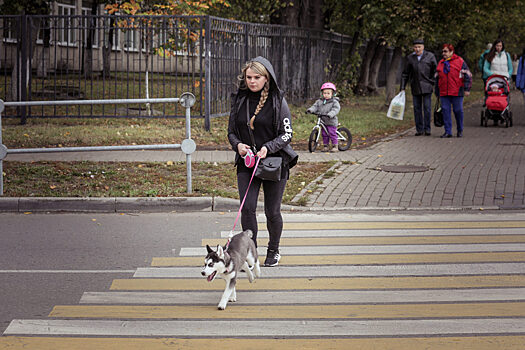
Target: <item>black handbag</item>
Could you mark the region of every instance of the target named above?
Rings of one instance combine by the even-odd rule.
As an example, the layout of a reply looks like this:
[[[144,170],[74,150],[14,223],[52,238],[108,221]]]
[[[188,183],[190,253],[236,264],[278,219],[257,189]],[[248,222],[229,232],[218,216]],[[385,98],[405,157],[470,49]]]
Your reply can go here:
[[[440,100],[438,97],[434,110],[434,125],[437,127],[443,127],[444,123],[443,116],[443,114],[441,106]]]
[[[281,180],[282,157],[267,157],[260,160],[255,171],[254,177],[255,176],[263,180],[275,181],[276,182]],[[247,97],[246,101],[247,109],[247,125],[252,143],[254,153],[258,152],[256,151],[255,141],[252,130],[250,127],[250,123],[249,102]]]
[[[275,181],[276,182],[280,181],[281,179],[282,157],[267,157],[260,160],[257,168],[255,171],[255,176],[263,180]]]

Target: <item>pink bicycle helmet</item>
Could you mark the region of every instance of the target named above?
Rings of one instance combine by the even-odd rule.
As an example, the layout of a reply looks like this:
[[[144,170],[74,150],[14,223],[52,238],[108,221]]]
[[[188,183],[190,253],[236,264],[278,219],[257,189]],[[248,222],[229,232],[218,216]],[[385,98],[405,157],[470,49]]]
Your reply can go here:
[[[336,91],[336,87],[333,83],[329,82],[324,83],[321,87],[321,91],[325,89],[331,89],[335,92]]]

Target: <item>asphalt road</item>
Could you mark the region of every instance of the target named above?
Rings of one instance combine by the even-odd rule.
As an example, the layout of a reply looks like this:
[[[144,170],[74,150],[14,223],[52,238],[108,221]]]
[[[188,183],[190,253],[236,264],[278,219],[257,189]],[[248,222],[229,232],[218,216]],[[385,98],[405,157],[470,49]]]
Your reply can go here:
[[[221,230],[230,230],[235,218],[235,213],[206,212],[202,213],[97,214],[26,214],[4,213],[0,214],[0,282],[1,289],[0,308],[0,328],[2,333],[13,318],[35,318],[46,317],[54,305],[78,303],[82,293],[88,290],[107,290],[113,279],[131,277],[136,268],[150,265],[153,256],[172,256],[184,246],[199,246],[203,236],[219,238]]]

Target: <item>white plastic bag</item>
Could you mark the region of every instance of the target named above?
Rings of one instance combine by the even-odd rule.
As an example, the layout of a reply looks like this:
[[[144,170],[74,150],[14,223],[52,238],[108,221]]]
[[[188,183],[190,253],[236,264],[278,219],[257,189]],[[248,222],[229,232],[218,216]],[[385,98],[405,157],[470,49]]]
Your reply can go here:
[[[405,92],[403,89],[399,94],[394,97],[391,102],[387,113],[387,117],[398,120],[403,120],[404,111],[405,107]]]

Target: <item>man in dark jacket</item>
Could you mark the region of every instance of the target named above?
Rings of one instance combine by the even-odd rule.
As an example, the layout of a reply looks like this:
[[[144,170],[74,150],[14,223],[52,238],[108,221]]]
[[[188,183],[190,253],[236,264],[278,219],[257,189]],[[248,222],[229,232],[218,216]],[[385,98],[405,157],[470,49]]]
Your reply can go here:
[[[414,52],[407,56],[404,70],[403,70],[401,82],[401,90],[405,90],[406,84],[410,81],[413,98],[414,116],[416,127],[416,136],[427,135],[428,137],[431,133],[431,98],[435,83],[434,76],[436,71],[437,63],[434,54],[424,50],[424,41],[421,39],[416,39],[413,43]]]

